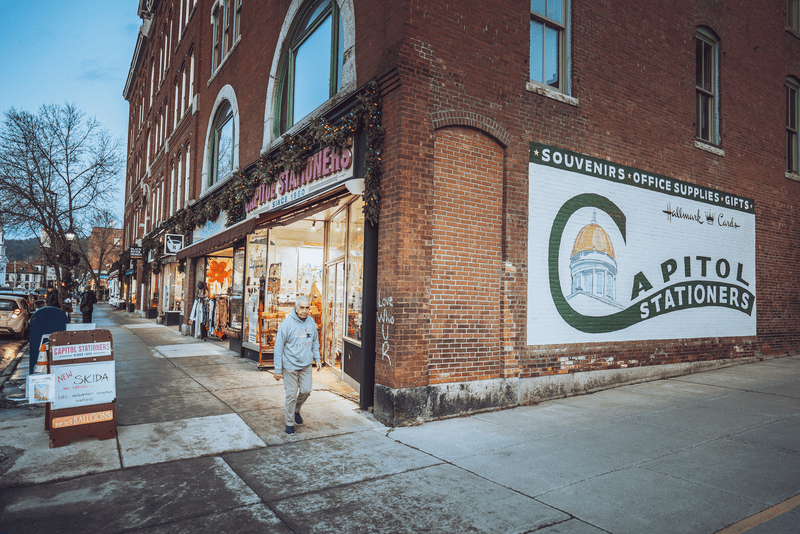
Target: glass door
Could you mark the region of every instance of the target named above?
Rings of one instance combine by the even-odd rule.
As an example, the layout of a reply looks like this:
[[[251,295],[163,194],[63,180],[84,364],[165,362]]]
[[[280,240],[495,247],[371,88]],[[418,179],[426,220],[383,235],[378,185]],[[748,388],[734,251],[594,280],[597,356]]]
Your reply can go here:
[[[345,281],[344,261],[337,261],[326,266],[326,288],[323,323],[323,356],[326,363],[341,374],[342,367],[344,314],[345,299],[344,295]]]

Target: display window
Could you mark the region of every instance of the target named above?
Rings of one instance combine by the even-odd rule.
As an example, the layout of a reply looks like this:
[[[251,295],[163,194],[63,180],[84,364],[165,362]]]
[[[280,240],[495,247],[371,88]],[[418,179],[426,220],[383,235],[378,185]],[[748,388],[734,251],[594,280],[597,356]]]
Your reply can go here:
[[[362,324],[363,265],[364,249],[364,227],[363,200],[359,199],[350,205],[350,213],[348,239],[347,272],[347,321],[345,335],[352,340],[360,343],[362,336],[361,328]]]
[[[151,273],[150,282],[150,287],[152,291],[152,296],[149,303],[149,307],[154,308],[158,308],[159,290],[159,279],[160,277],[158,272],[154,272],[156,273]]]
[[[197,260],[195,273],[197,282],[195,302],[192,312],[191,317],[195,324],[195,336],[204,338],[213,336],[221,339],[227,336],[227,330],[231,325],[233,296],[234,292],[234,254],[233,249],[227,249]]]
[[[243,309],[244,287],[245,255],[245,247],[238,247],[234,249],[232,269],[233,269],[230,296],[230,319],[229,323],[231,329],[241,330],[243,325]]]
[[[314,214],[285,226],[258,230],[247,239],[243,295],[244,312],[243,329],[243,345],[251,350],[270,353],[274,345],[274,336],[280,323],[293,308],[298,295],[309,295],[312,305],[310,314],[320,330],[320,344],[323,360],[337,373],[342,374],[343,338],[358,345],[361,339],[361,317],[364,232],[363,201],[359,198],[347,205]]]
[[[243,332],[242,339],[244,344],[254,350],[258,350],[258,331],[259,309],[263,309],[264,297],[266,289],[267,267],[267,254],[269,239],[269,229],[259,230],[249,236],[247,240],[244,279],[244,292],[243,296],[244,310]]]
[[[183,312],[183,273],[179,272],[177,263],[165,264],[163,275],[163,298],[162,303],[164,311],[175,312]]]

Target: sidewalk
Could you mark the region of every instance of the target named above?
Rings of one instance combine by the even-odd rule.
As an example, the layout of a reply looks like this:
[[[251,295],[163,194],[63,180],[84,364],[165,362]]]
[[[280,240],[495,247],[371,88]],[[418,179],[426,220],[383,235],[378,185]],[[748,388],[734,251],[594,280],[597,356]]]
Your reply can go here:
[[[495,412],[394,429],[384,427],[345,396],[329,374],[314,372],[314,391],[303,411],[304,423],[291,438],[283,432],[283,384],[219,344],[181,336],[172,329],[99,304],[95,312],[96,325],[113,333],[117,384],[117,439],[84,438],[50,450],[41,405],[0,408],[0,533],[113,532],[353,532],[535,532],[543,534],[642,533],[713,533],[742,521],[728,532],[798,533],[800,523],[800,356],[793,356]],[[7,387],[27,371],[27,361],[20,362]]]

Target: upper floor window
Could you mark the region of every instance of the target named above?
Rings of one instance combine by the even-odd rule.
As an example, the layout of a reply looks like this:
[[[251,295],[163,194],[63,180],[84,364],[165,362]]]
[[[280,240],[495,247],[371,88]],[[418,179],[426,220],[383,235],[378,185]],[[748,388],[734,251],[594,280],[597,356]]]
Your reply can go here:
[[[219,5],[217,5],[214,10],[212,18],[212,54],[211,61],[212,73],[217,69],[221,62],[220,43],[220,29],[221,25],[220,14],[221,9]]]
[[[242,0],[233,0],[235,6],[234,10],[233,19],[233,28],[232,35],[234,42],[240,37],[241,33],[241,12]]]
[[[214,5],[212,13],[212,74],[221,65],[223,61],[233,48],[240,33],[239,25],[240,23],[241,0],[218,0]]]
[[[232,108],[229,102],[224,101],[219,107],[214,119],[209,141],[209,169],[207,186],[211,186],[223,179],[233,171],[234,157],[234,125]]]
[[[718,144],[718,104],[717,100],[718,56],[718,39],[708,28],[698,28],[695,40],[696,48],[696,137],[703,141]]]
[[[787,26],[796,32],[800,32],[800,0],[787,0]]]
[[[797,78],[789,77],[785,86],[786,100],[786,171],[796,174],[800,173],[800,163],[798,154],[800,151],[800,141],[798,137],[798,125],[800,122],[800,103],[798,95],[800,92],[800,82]]]
[[[567,92],[566,83],[566,48],[567,18],[567,0],[531,0],[530,20],[530,80],[551,87],[562,92]]]
[[[337,93],[341,87],[343,56],[343,38],[338,5],[335,0],[318,0],[307,5],[299,14],[287,40],[280,75],[279,125],[280,133],[287,130]]]

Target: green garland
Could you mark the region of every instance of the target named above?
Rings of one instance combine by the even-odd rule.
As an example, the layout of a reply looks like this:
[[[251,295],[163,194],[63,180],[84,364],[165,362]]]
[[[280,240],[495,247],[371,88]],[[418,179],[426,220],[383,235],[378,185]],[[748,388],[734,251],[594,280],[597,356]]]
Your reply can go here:
[[[365,219],[374,226],[378,223],[380,210],[381,154],[384,135],[384,129],[381,124],[381,101],[376,81],[370,81],[357,97],[357,103],[338,125],[332,125],[324,118],[313,120],[307,129],[293,136],[287,134],[283,136],[283,143],[273,156],[261,155],[252,173],[236,172],[229,183],[216,194],[176,213],[142,240],[143,274],[148,274],[152,269],[146,260],[150,251],[154,251],[154,263],[162,257],[164,233],[180,233],[187,237],[191,230],[217,218],[222,211],[227,211],[227,227],[245,219],[244,204],[251,199],[257,187],[262,184],[269,185],[277,180],[281,172],[291,169],[299,173],[306,167],[308,158],[326,145],[338,148],[346,147],[356,132],[366,131],[367,147],[365,158],[365,190],[363,194]]]

